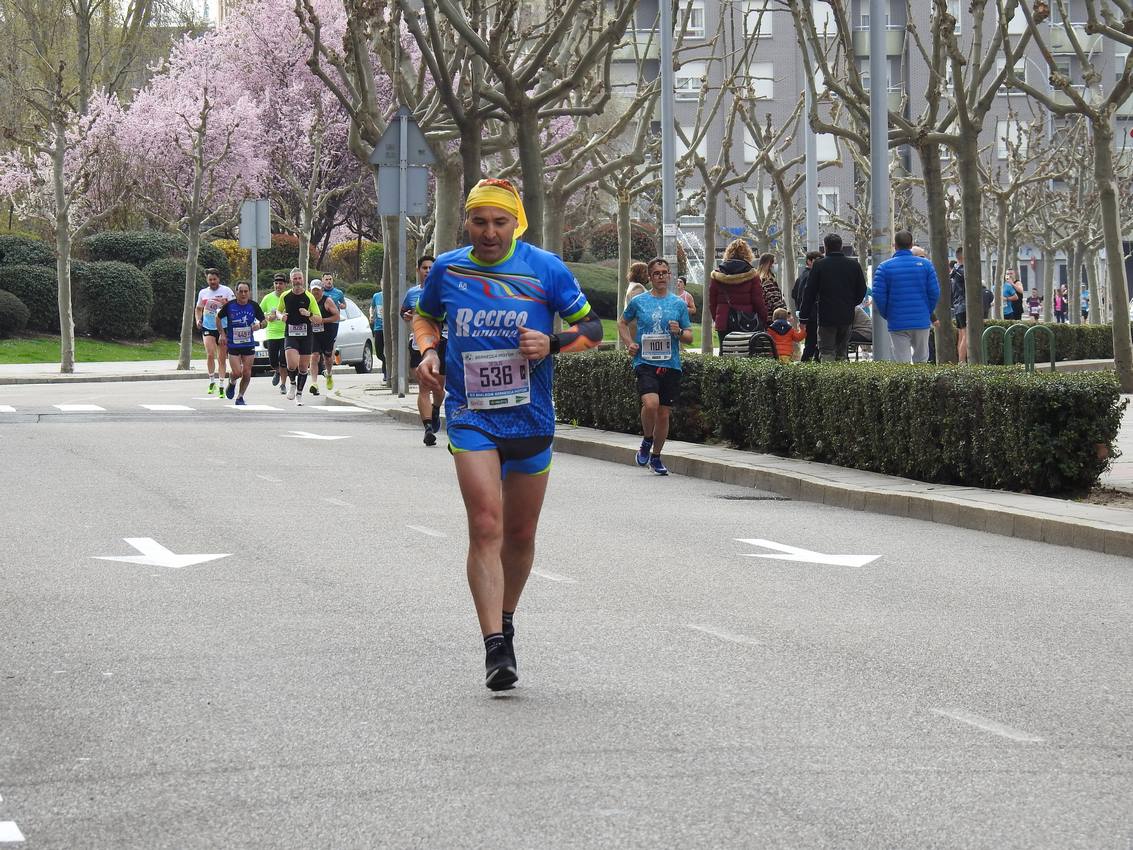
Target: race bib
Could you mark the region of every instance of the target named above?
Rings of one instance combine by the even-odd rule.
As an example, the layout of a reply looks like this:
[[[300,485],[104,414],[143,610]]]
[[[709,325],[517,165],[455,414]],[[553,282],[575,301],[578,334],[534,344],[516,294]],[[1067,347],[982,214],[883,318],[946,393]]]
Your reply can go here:
[[[671,359],[672,351],[672,334],[643,334],[641,340],[641,356],[644,361],[667,361]]]
[[[324,325],[312,324],[312,331],[315,333],[320,333],[324,331]]]
[[[473,409],[495,409],[530,404],[530,379],[528,362],[516,349],[466,352],[463,356],[465,385],[468,408]]]
[[[237,346],[252,344],[253,339],[253,334],[251,326],[245,326],[241,327],[232,327],[233,344]]]
[[[288,324],[287,329],[288,335],[294,337],[304,337],[308,335],[308,324]]]

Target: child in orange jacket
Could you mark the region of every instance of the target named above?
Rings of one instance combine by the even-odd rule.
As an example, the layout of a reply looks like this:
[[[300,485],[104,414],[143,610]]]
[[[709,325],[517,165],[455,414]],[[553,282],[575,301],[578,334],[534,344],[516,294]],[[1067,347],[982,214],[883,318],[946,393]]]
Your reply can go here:
[[[784,308],[777,308],[773,314],[773,320],[767,329],[767,333],[771,336],[780,362],[789,363],[793,357],[795,342],[804,340],[806,336],[806,331],[804,327],[792,327],[789,317],[789,312]]]

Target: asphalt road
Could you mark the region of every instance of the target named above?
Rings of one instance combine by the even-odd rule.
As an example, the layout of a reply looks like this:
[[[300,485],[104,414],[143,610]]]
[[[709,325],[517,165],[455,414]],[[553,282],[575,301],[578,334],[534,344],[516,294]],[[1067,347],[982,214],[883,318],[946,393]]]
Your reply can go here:
[[[282,403],[259,378],[248,398],[278,410],[239,410],[203,395],[203,381],[0,388],[4,541],[0,596],[0,844],[33,848],[915,848],[1133,848],[1132,565],[1124,559],[914,521],[768,498],[749,490],[559,454],[555,461],[533,577],[516,620],[521,686],[497,697],[482,687],[482,648],[464,578],[463,513],[447,451],[422,447],[419,431],[372,413]],[[177,554],[224,554],[222,558],[177,569],[96,558],[139,554],[125,541],[149,538]],[[776,551],[741,541],[755,539],[831,554],[880,556],[860,568],[751,557]],[[63,412],[66,404],[98,405],[104,410]],[[183,405],[191,410],[147,410],[142,405]]]

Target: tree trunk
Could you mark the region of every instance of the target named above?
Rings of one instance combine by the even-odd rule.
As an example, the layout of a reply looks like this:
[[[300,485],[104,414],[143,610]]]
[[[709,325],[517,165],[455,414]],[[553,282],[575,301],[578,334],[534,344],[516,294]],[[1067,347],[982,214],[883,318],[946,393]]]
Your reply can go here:
[[[1094,252],[1087,250],[1083,250],[1083,262],[1088,288],[1091,293],[1097,292],[1098,305],[1096,313],[1091,309],[1091,316],[1096,323],[1105,324],[1108,319],[1106,315],[1107,306],[1112,299],[1108,299],[1108,293],[1102,290],[1106,288],[1103,280],[1103,276],[1098,274],[1097,259]]]
[[[563,238],[565,211],[565,200],[561,190],[553,186],[546,191],[546,206],[544,212],[542,247],[546,250],[561,256],[563,247]]]
[[[1048,248],[1044,248],[1042,257],[1043,261],[1043,270],[1042,291],[1044,295],[1044,321],[1052,321],[1047,310],[1047,304],[1053,309],[1054,289],[1054,257],[1053,252]],[[1069,300],[1066,308],[1070,310]]]
[[[177,371],[190,370],[193,338],[192,334],[195,321],[196,283],[200,242],[200,224],[195,215],[189,221],[185,279],[185,290],[183,306],[183,314]]]
[[[703,307],[701,353],[710,355],[714,350],[714,344],[713,323],[707,307],[707,296],[709,276],[716,254],[717,209],[718,199],[718,190],[709,185],[705,191],[704,232],[704,257],[705,273]]]
[[[460,246],[461,215],[464,205],[463,183],[462,170],[459,162],[449,156],[440,161],[434,173],[436,179],[435,210],[435,220],[433,238],[434,254],[439,255]]]
[[[940,167],[940,146],[927,144],[917,149],[923,172],[929,240],[929,254],[935,268],[940,286],[940,295],[936,309],[937,324],[934,330],[937,363],[956,363],[957,349],[955,330],[951,318],[951,304],[948,259],[949,228],[947,218],[946,194]]]
[[[90,9],[83,4],[76,15],[77,41],[78,111],[79,115],[86,115],[89,107],[89,101],[92,87],[91,58],[91,30]]]
[[[58,116],[54,122],[53,173],[53,187],[55,198],[55,223],[57,258],[57,295],[60,326],[60,372],[67,374],[74,372],[75,356],[74,351],[75,345],[70,272],[71,237],[70,233],[69,200],[66,192],[64,172],[67,147],[65,122]]]
[[[313,225],[313,215],[308,205],[304,204],[300,207],[299,222],[298,268],[302,271],[305,280],[309,281],[310,251],[310,244]]]
[[[1095,176],[1100,205],[1106,252],[1106,277],[1113,283],[1111,290],[1116,296],[1111,298],[1113,313],[1112,327],[1115,368],[1123,393],[1133,393],[1133,344],[1130,333],[1130,320],[1127,296],[1128,290],[1121,236],[1120,209],[1113,164],[1113,132],[1106,113],[1104,122],[1096,122],[1093,127]]]
[[[1077,292],[1080,300],[1081,290],[1081,278],[1078,254],[1078,248],[1070,248],[1067,252],[1067,278],[1071,292]],[[1083,320],[1083,324],[1094,320],[1094,306],[1097,301],[1097,294],[1091,291],[1089,306],[1089,314],[1087,318]]]
[[[630,266],[632,262],[632,238],[631,199],[629,193],[619,188],[617,199],[618,256],[617,296],[614,319],[619,318],[624,308]],[[619,333],[615,342],[616,348],[620,350],[623,346]]]
[[[532,108],[519,113],[516,117],[517,150],[523,181],[523,201],[529,227],[523,237],[530,244],[542,247],[544,212],[544,161],[537,114]]]
[[[799,305],[794,303],[791,294],[794,282],[805,267],[805,257],[797,256],[795,242],[794,211],[794,199],[781,178],[775,181],[781,209],[781,227],[783,235],[783,258],[779,268],[790,270],[791,278],[783,282],[787,285],[784,295],[793,314],[799,309]]]
[[[975,132],[960,133],[960,143],[956,152],[961,191],[963,216],[962,227],[965,263],[965,305],[967,324],[967,350],[969,363],[978,364],[983,361],[980,342],[984,327],[982,304],[983,272],[981,260],[981,247],[982,189],[979,171],[979,137]]]
[[[473,119],[466,122],[461,128],[460,150],[464,196],[466,196],[482,177],[482,144],[483,122],[478,119]]]
[[[1008,225],[1009,211],[1008,198],[1001,194],[996,196],[997,236],[997,264],[998,274],[993,278],[996,286],[1000,286],[1000,281],[1006,280],[1006,272],[1008,268],[1009,242],[1009,229]],[[1002,319],[1002,297],[996,297],[993,302],[995,319]]]

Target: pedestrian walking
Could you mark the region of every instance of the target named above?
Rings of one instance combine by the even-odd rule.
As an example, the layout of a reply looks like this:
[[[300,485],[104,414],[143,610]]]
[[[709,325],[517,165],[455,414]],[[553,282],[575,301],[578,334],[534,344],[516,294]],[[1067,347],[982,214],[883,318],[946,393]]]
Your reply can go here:
[[[814,262],[822,257],[822,253],[818,251],[811,251],[806,254],[804,267],[792,288],[791,296],[795,315],[798,316],[805,296],[805,290]],[[812,318],[803,324],[806,334],[801,358],[802,362],[817,360],[818,342],[818,327],[816,318]]]
[[[383,307],[384,293],[380,288],[372,297],[370,308],[370,317],[376,355],[381,358],[382,366],[383,381],[388,382],[389,378],[386,353],[385,351]]]
[[[967,330],[966,281],[964,269],[964,258],[962,246],[956,246],[956,258],[951,269],[949,279],[950,289],[951,311],[957,330],[957,356],[959,364],[968,362],[967,347]]]
[[[815,317],[818,323],[820,358],[825,361],[848,360],[848,345],[856,307],[861,304],[866,295],[867,285],[863,269],[859,263],[843,254],[843,241],[839,234],[831,233],[824,237],[825,256],[813,264],[808,281],[800,318],[803,322]]]
[[[900,230],[894,234],[894,256],[880,263],[874,273],[872,290],[875,309],[887,322],[894,362],[925,363],[929,358],[929,337],[932,325],[932,314],[940,295],[939,282],[934,268],[927,258],[917,257],[912,253],[913,237],[908,230]]]
[[[1053,296],[1053,307],[1056,324],[1067,323],[1068,303],[1067,293],[1065,287],[1056,287]]]

